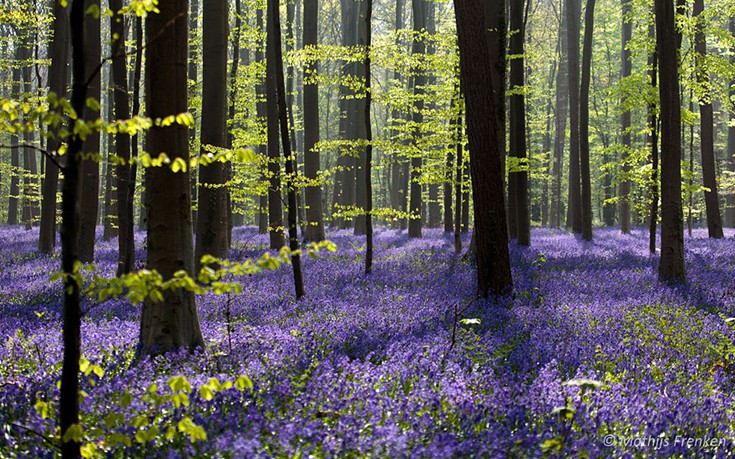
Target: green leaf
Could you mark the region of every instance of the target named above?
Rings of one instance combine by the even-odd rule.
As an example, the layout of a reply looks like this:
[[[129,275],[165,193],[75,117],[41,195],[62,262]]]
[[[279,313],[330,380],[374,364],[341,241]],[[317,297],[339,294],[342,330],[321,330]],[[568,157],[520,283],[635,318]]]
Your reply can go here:
[[[478,318],[464,318],[466,319],[461,319],[459,322],[464,325],[480,325],[482,321]]]
[[[90,97],[86,99],[86,106],[92,110],[95,111],[101,111],[101,107],[98,101],[93,97]]]
[[[70,441],[79,442],[83,439],[83,431],[82,427],[79,423],[75,423],[70,426],[64,433],[62,440],[63,443],[66,443]]]
[[[235,382],[235,388],[241,392],[247,389],[252,391],[254,387],[252,380],[246,375],[240,375]]]

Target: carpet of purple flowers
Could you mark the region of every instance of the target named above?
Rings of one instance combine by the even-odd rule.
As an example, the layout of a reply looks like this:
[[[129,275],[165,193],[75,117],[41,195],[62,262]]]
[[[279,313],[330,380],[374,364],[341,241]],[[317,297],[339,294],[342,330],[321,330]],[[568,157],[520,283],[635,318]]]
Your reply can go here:
[[[134,362],[140,308],[120,299],[98,304],[86,299],[82,351],[91,364],[82,380],[82,417],[85,455],[105,457],[574,457],[727,457],[735,447],[735,343],[727,318],[735,314],[735,244],[732,239],[712,241],[701,231],[686,240],[688,284],[682,288],[663,285],[656,279],[657,256],[648,255],[646,233],[620,234],[614,230],[598,230],[591,244],[559,231],[534,230],[532,248],[510,247],[515,285],[512,298],[474,301],[474,268],[454,254],[450,236],[432,230],[421,240],[408,239],[404,231],[379,230],[376,235],[376,258],[373,275],[363,275],[364,239],[341,231],[328,234],[339,250],[304,262],[307,297],[294,302],[290,267],[242,279],[245,292],[235,296],[207,294],[197,300],[207,351]],[[48,281],[60,261],[35,254],[37,232],[4,228],[0,234],[0,457],[53,457],[60,372],[60,284]],[[267,240],[249,228],[237,228],[232,238],[242,246],[232,253],[241,259],[262,255]],[[99,242],[97,272],[113,275],[116,242]]]

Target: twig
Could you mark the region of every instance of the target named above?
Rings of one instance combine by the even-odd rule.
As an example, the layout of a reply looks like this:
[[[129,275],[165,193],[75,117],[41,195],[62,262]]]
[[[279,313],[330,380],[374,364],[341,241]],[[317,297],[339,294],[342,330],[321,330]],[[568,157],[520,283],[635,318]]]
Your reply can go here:
[[[478,294],[461,310],[457,310],[459,302],[454,304],[454,313],[452,329],[452,333],[450,342],[450,346],[444,354],[442,358],[440,366],[443,368],[445,364],[446,359],[449,354],[453,349],[456,343],[456,336],[457,326],[459,321],[459,317],[471,307],[477,300],[481,298]]]
[[[20,428],[26,431],[39,437],[51,446],[57,450],[61,450],[58,444],[51,439],[47,436],[29,427],[14,422],[10,422],[9,425]]]
[[[5,148],[9,149],[20,148],[31,148],[41,153],[45,156],[61,170],[63,171],[64,167],[59,163],[57,157],[47,150],[35,145],[27,143],[19,143],[17,144],[0,144],[0,149]]]

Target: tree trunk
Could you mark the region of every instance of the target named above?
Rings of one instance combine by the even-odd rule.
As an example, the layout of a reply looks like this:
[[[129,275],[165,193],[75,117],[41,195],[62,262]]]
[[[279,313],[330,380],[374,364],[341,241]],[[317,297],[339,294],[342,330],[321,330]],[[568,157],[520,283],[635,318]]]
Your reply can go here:
[[[524,0],[512,0],[510,4],[510,22],[511,34],[509,51],[512,58],[510,65],[510,86],[513,92],[510,98],[510,155],[522,161],[527,158],[526,145],[526,126],[525,97],[522,92],[525,84],[524,77],[524,42],[525,38],[524,19]],[[515,212],[515,236],[519,245],[524,246],[530,245],[530,223],[528,185],[528,174],[526,170],[508,173],[509,185],[513,183],[513,199],[514,205],[509,208]]]
[[[484,14],[481,0],[455,0],[455,6],[462,78],[465,90],[467,125],[470,146],[472,186],[474,199],[475,234],[477,245],[478,294],[486,297],[491,292],[498,294],[503,293],[513,287],[509,261],[507,231],[503,190],[502,152],[499,148],[497,117],[494,109],[491,77],[486,70],[486,63],[497,65],[491,59],[486,40]]]
[[[62,193],[61,260],[61,270],[68,275],[64,278],[63,339],[63,361],[60,391],[59,421],[61,437],[74,425],[79,423],[79,362],[81,355],[81,323],[80,286],[72,275],[76,271],[79,260],[79,233],[81,194],[81,170],[78,156],[82,148],[82,140],[78,137],[72,137],[68,145]],[[72,53],[73,83],[71,99],[72,106],[77,113],[83,113],[87,89],[85,84],[87,73],[85,62],[84,37],[86,32],[85,9],[84,0],[72,0],[69,16]],[[62,458],[69,459],[80,457],[80,442],[72,439],[61,444]],[[70,121],[69,130],[73,132],[74,121]]]
[[[564,148],[566,141],[566,126],[567,122],[569,90],[568,84],[567,35],[566,31],[567,25],[566,15],[561,14],[559,37],[560,45],[560,53],[557,80],[556,101],[555,137],[551,178],[551,198],[549,223],[552,228],[557,228],[561,226],[561,216],[562,176],[564,152]]]
[[[266,86],[264,80],[259,80],[256,86],[256,113],[259,127],[266,123],[268,113],[267,109],[267,105],[265,101],[267,96]],[[268,217],[269,213],[268,199],[270,195],[270,187],[268,192],[260,197],[257,217],[258,219],[258,230],[260,234],[265,234],[268,230],[268,226],[269,222]],[[259,43],[255,51],[255,62],[261,64],[265,61],[265,56],[262,48],[263,43]],[[264,30],[263,19],[263,9],[258,9],[256,15],[256,26],[258,30]],[[268,148],[266,143],[259,146],[259,152],[262,157],[268,158]],[[270,181],[267,174],[263,174],[263,180]],[[267,125],[265,129],[267,133]]]
[[[407,196],[408,190],[403,186],[404,182],[403,172],[406,160],[401,153],[394,149],[391,164],[391,187],[390,198],[391,208],[397,211],[403,211]],[[392,143],[398,143],[401,136],[400,128],[402,115],[400,111],[394,107],[391,112],[391,125],[390,134]],[[396,0],[395,30],[398,31],[403,29],[404,0]],[[404,79],[398,70],[394,70],[393,79],[400,85],[405,84]],[[398,219],[397,226],[400,228],[405,228],[406,220],[403,215]],[[401,41],[398,36],[396,38],[396,45],[401,46]]]
[[[94,261],[96,231],[99,209],[100,168],[98,159],[88,159],[81,161],[82,173],[82,204],[81,225],[79,235],[80,240],[79,245],[80,260],[85,263]],[[90,76],[90,83],[87,89],[87,96],[99,102],[101,98],[101,82],[100,73],[96,69],[97,63],[101,62],[101,50],[100,19],[88,13],[85,17],[86,24],[85,31],[85,45],[86,59],[90,64],[90,70],[97,73]],[[99,154],[100,146],[100,132],[95,130],[84,139],[83,151],[85,155],[94,155]],[[86,107],[84,111],[84,120],[93,121],[100,117],[100,111]],[[94,5],[100,7],[100,0],[86,0],[85,5],[87,9]]]
[[[592,208],[590,162],[589,133],[589,91],[591,75],[592,45],[592,40],[594,24],[594,16],[595,0],[587,0],[585,16],[585,31],[583,47],[582,68],[580,95],[580,167],[581,189],[581,208],[582,238],[590,242],[593,236],[592,229]]]
[[[201,43],[198,39],[200,35],[194,37],[190,40],[188,49],[189,57],[188,64],[189,96],[189,100],[192,101],[201,94],[201,83],[199,80],[199,75],[198,64],[203,57],[200,52]],[[191,169],[190,173],[192,204],[192,215],[194,228],[197,228],[198,218],[198,166]],[[191,0],[190,4],[189,27],[189,32],[190,38],[194,35],[199,33],[200,0]],[[189,111],[195,119],[195,123],[189,127],[189,144],[191,150],[196,144],[197,131],[196,133],[197,108],[192,105],[189,107]]]
[[[128,273],[133,270],[134,248],[134,228],[132,219],[133,209],[133,200],[129,190],[134,186],[135,178],[132,174],[132,166],[129,162],[131,154],[131,137],[126,133],[116,134],[115,142],[117,155],[125,164],[116,165],[116,172],[117,188],[116,192],[117,202],[118,236],[118,258],[117,275]],[[125,35],[125,27],[124,16],[119,13],[123,6],[122,0],[110,0],[110,8],[115,14],[111,19],[112,49],[113,58],[112,67],[112,82],[114,93],[114,105],[115,119],[130,119],[130,105],[127,76],[127,57],[124,39]]]
[[[191,210],[191,187],[188,173],[174,172],[168,167],[154,167],[147,169],[146,186],[149,190],[149,213],[147,235],[147,252],[148,268],[157,270],[165,280],[171,279],[177,271],[183,270],[193,275],[193,232]],[[155,119],[186,112],[188,108],[187,71],[187,44],[187,0],[159,0],[160,13],[147,15],[147,30],[158,31],[157,39],[149,41],[146,48],[146,90],[147,116]],[[162,291],[164,300],[160,302],[144,301],[141,320],[139,355],[159,354],[184,348],[191,350],[204,346],[193,292],[182,289]],[[155,126],[150,129],[147,138],[147,151],[154,157],[165,151],[171,160],[180,158],[189,164],[188,127],[176,123],[166,127]]]
[[[626,100],[624,92],[620,103],[624,109],[621,118],[622,140],[622,152],[621,159],[623,163],[622,170],[623,175],[619,187],[619,220],[621,232],[625,234],[630,233],[631,214],[630,209],[630,205],[631,183],[627,176],[630,172],[630,168],[627,162],[631,145],[631,112],[626,106]],[[630,16],[632,8],[632,0],[622,0],[622,48],[621,79],[630,77],[632,72],[631,52],[627,48],[628,43],[631,39],[632,33],[632,19]]]
[[[729,171],[735,173],[735,110],[729,109],[729,121],[727,135],[727,159],[726,163]],[[726,196],[726,226],[730,228],[735,228],[735,192],[730,191]],[[731,98],[735,97],[735,77],[729,81],[729,94]],[[729,22],[729,33],[735,37],[735,18],[731,18]],[[730,61],[731,65],[735,65],[735,54],[731,54]]]
[[[580,172],[580,133],[579,128],[580,116],[579,49],[580,5],[578,0],[566,0],[568,63],[570,144],[569,151],[569,194],[567,220],[566,226],[571,228],[574,233],[582,233],[581,185]]]
[[[273,30],[273,21],[268,19],[266,23],[267,36],[266,41],[266,93],[267,129],[268,173],[269,181],[268,200],[270,249],[280,249],[285,243],[284,235],[282,201],[280,155],[279,143],[277,93],[276,56],[275,38],[276,34],[280,34],[280,30]],[[269,9],[267,15],[271,13]]]
[[[276,90],[280,131],[286,170],[286,181],[288,200],[288,228],[289,246],[292,252],[291,257],[294,278],[295,294],[297,300],[304,296],[304,288],[300,257],[297,251],[299,247],[297,229],[297,205],[295,184],[298,180],[290,143],[290,132],[288,122],[288,113],[285,87],[280,27],[279,0],[269,0],[267,14],[270,20],[268,21],[271,31],[275,31],[269,39],[273,40],[276,83]]]
[[[214,149],[228,148],[226,123],[227,105],[227,62],[228,40],[228,2],[224,0],[204,0],[202,24],[203,39],[202,52],[202,86],[201,147],[200,156],[206,156]],[[200,260],[205,254],[220,258],[227,258],[229,250],[228,240],[229,218],[227,178],[227,165],[220,160],[207,165],[200,165],[199,169],[198,212],[194,261],[194,272],[199,272]]]
[[[370,111],[372,99],[371,86],[371,64],[370,53],[372,45],[372,16],[373,0],[362,0],[366,3],[365,26],[366,34],[365,47],[366,51],[365,58],[365,85],[366,89],[365,112],[365,127],[367,146],[366,144],[365,161],[366,199],[366,246],[365,273],[369,275],[372,271],[373,261],[373,231],[372,210],[373,206],[372,183],[371,173],[372,171],[372,132]]]
[[[19,142],[18,136],[15,132],[10,135],[11,153],[11,164],[10,183],[8,207],[8,218],[7,223],[10,225],[16,225],[19,221],[20,183],[20,178],[22,171],[20,164],[20,148],[17,146]],[[23,76],[20,66],[14,66],[12,73],[12,97],[16,99],[20,99],[23,89],[22,80]],[[24,48],[20,43],[20,37],[16,37],[17,43],[15,49],[15,61],[19,63],[23,59]]]
[[[48,76],[49,93],[55,93],[58,98],[66,97],[67,75],[67,66],[69,59],[69,28],[67,8],[63,7],[60,2],[54,2],[53,38],[49,48],[49,57],[51,61]],[[59,169],[53,161],[46,161],[45,175],[44,179],[40,228],[39,233],[39,252],[48,254],[52,252],[56,244],[56,204],[59,178]],[[58,137],[58,129],[52,129],[52,136],[48,138],[47,145],[48,152],[58,158],[56,154],[61,143]],[[55,111],[56,107],[50,107],[51,111]]]
[[[652,166],[652,173],[650,189],[651,199],[651,204],[649,220],[649,250],[652,254],[656,252],[656,234],[658,218],[659,197],[658,180],[659,166],[658,143],[658,122],[656,114],[656,106],[655,102],[650,102],[648,108],[648,119],[649,129],[651,133],[649,137]],[[655,49],[649,56],[648,61],[650,69],[649,73],[651,85],[655,89],[657,85],[657,53]],[[655,39],[655,28],[652,24],[649,28],[649,38]]]
[[[408,236],[412,238],[420,238],[422,234],[422,189],[419,181],[422,165],[422,155],[416,150],[411,157],[410,182],[410,213],[408,225]],[[414,148],[418,150],[419,146],[420,127],[423,122],[424,90],[426,83],[426,76],[420,68],[415,68],[413,95],[414,93],[413,130],[412,134]],[[426,28],[426,5],[425,0],[412,0],[413,18],[413,32],[420,32]],[[425,45],[422,37],[414,37],[411,55],[416,56],[425,54]]]
[[[724,238],[719,204],[719,200],[716,177],[716,162],[714,150],[714,122],[708,68],[705,62],[707,53],[706,38],[704,30],[706,19],[699,17],[704,10],[704,0],[694,0],[693,16],[697,18],[695,40],[695,70],[697,82],[700,86],[699,106],[700,112],[700,131],[703,184],[709,191],[704,191],[709,238]]]
[[[319,140],[319,88],[316,79],[318,68],[318,60],[308,60],[304,66],[303,86],[304,124],[304,174],[309,183],[305,190],[305,197],[307,229],[305,235],[306,241],[321,241],[325,238],[322,205],[322,190],[319,182],[320,160],[320,152],[315,148]],[[304,0],[303,35],[303,43],[304,49],[318,46],[318,0]]]
[[[26,230],[30,230],[33,226],[36,201],[38,190],[37,176],[38,170],[35,149],[31,147],[34,135],[32,131],[26,131],[22,133],[25,146],[23,150],[23,206],[22,219]],[[32,94],[33,88],[31,76],[31,71],[29,59],[32,57],[31,52],[31,45],[28,41],[30,37],[26,37],[21,45],[24,54],[22,74],[23,80],[23,92],[29,96]]]
[[[681,113],[678,78],[678,68],[673,5],[670,0],[655,0],[656,30],[656,42],[659,64],[659,94],[660,98],[662,163],[661,168],[661,219],[661,256],[659,268],[659,277],[666,282],[685,282],[685,277],[682,204],[681,199]]]

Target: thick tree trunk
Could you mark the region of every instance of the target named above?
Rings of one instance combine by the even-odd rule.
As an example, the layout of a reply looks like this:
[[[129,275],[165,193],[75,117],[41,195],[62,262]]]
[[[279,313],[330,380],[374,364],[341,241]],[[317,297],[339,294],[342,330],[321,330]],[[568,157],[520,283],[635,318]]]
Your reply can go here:
[[[67,66],[69,59],[69,28],[67,8],[63,7],[60,2],[54,2],[53,38],[49,48],[49,57],[51,61],[48,77],[49,92],[55,93],[57,97],[66,97],[67,75]],[[56,245],[56,223],[57,193],[59,181],[59,169],[53,161],[46,161],[45,175],[43,185],[41,218],[39,234],[39,253],[51,253]],[[56,154],[61,143],[58,137],[58,129],[52,131],[52,136],[48,138],[47,147],[48,152],[58,158]],[[55,111],[55,107],[50,107],[51,111]]]
[[[228,3],[226,0],[204,0],[202,26],[203,33],[202,88],[201,147],[200,156],[206,156],[214,149],[228,148],[226,120],[227,102]],[[194,264],[195,273],[199,271],[201,257],[208,254],[222,259],[228,256],[229,248],[229,218],[227,178],[227,165],[219,160],[207,165],[200,165],[199,171],[198,210]]]
[[[165,280],[171,279],[177,271],[183,270],[193,275],[193,232],[191,210],[191,187],[188,173],[174,173],[169,167],[152,167],[146,172],[146,186],[149,190],[149,213],[147,233],[147,252],[148,268],[157,270]],[[158,7],[161,13],[149,15],[146,20],[148,31],[159,31],[156,39],[149,42],[146,48],[146,90],[147,116],[155,119],[186,112],[188,108],[187,83],[187,56],[187,0],[160,0]],[[144,301],[141,320],[139,355],[158,354],[185,348],[192,350],[204,346],[193,292],[182,289],[162,291],[164,300],[160,302]],[[187,126],[173,124],[165,127],[153,126],[147,137],[147,151],[154,157],[165,151],[172,161],[179,157],[188,163],[189,155]]]
[[[695,47],[696,77],[702,91],[699,102],[700,116],[700,130],[703,185],[710,190],[704,193],[709,238],[724,238],[716,177],[716,162],[714,150],[714,125],[708,67],[704,62],[707,54],[706,37],[704,32],[705,18],[699,18],[704,9],[704,0],[695,0],[693,14],[697,19],[695,41]]]
[[[522,161],[527,158],[526,145],[526,126],[525,97],[522,92],[525,84],[524,77],[524,58],[523,60],[525,35],[524,24],[524,0],[512,0],[510,4],[510,23],[511,33],[509,53],[513,57],[510,63],[510,86],[513,92],[510,98],[510,155]],[[515,229],[515,235],[518,244],[522,246],[530,246],[530,223],[528,185],[528,174],[526,170],[508,173],[509,199],[514,205],[508,207],[515,215],[515,226],[511,226],[511,237],[515,236],[512,230]]]
[[[592,208],[590,162],[589,131],[589,93],[591,74],[592,46],[592,39],[594,24],[594,16],[595,0],[587,0],[585,16],[585,31],[583,47],[582,68],[580,95],[580,167],[581,189],[581,224],[582,236],[584,240],[591,241],[593,236],[592,229]]]
[[[198,40],[200,31],[199,27],[200,5],[201,0],[190,0],[189,31],[190,38],[188,51],[189,55],[188,65],[189,97],[190,102],[196,99],[201,93],[201,83],[199,80],[199,73],[198,64],[203,58],[200,51],[201,42]],[[192,215],[194,228],[197,228],[198,216],[198,167],[193,167],[190,172],[192,204]],[[189,107],[189,111],[193,116],[196,122],[189,129],[189,145],[190,149],[194,149],[196,144],[197,131],[196,130],[197,125],[196,121],[198,116],[197,109],[193,105]]]
[[[322,203],[322,188],[319,182],[320,160],[320,153],[316,148],[319,138],[319,88],[316,79],[318,68],[318,62],[309,60],[304,67],[303,87],[304,123],[304,175],[309,182],[305,189],[305,206],[306,228],[305,237],[306,241],[321,241],[325,238]],[[304,0],[303,37],[304,49],[318,46],[318,0]]]
[[[366,197],[366,246],[365,273],[369,275],[372,271],[373,261],[373,222],[372,217],[373,199],[372,180],[371,176],[372,168],[372,135],[371,118],[370,114],[372,98],[371,87],[371,65],[370,52],[372,45],[372,18],[373,0],[363,0],[366,4],[365,24],[366,34],[366,38],[365,42],[366,52],[364,64],[366,81],[365,82],[366,91],[365,110],[365,127],[367,146],[366,144],[365,159]]]
[[[661,196],[662,200],[661,213],[661,258],[659,268],[659,277],[666,282],[685,282],[683,227],[683,219],[681,197],[681,112],[679,92],[677,53],[673,3],[669,0],[655,0],[656,28],[656,42],[659,64],[659,94],[660,98],[662,163],[661,168]]]
[[[625,108],[626,102],[625,94],[624,93],[620,104],[623,106],[623,112],[621,116],[622,143],[622,151],[621,160],[623,161],[622,172],[623,176],[619,186],[619,220],[621,232],[625,234],[630,233],[631,216],[630,205],[631,183],[627,176],[630,172],[630,167],[626,162],[629,156],[629,151],[631,147],[631,113],[629,109]],[[632,35],[632,18],[630,18],[632,6],[632,0],[622,0],[622,47],[621,78],[629,78],[632,72],[631,52],[627,48]]]
[[[484,14],[481,0],[455,0],[455,6],[462,76],[465,92],[468,136],[470,145],[472,186],[474,199],[475,235],[477,246],[478,293],[485,297],[491,292],[498,294],[503,293],[512,288],[512,279],[510,271],[503,185],[502,152],[499,148],[497,117],[494,109],[491,77],[486,70],[486,63],[493,63],[484,38],[485,34]]]

